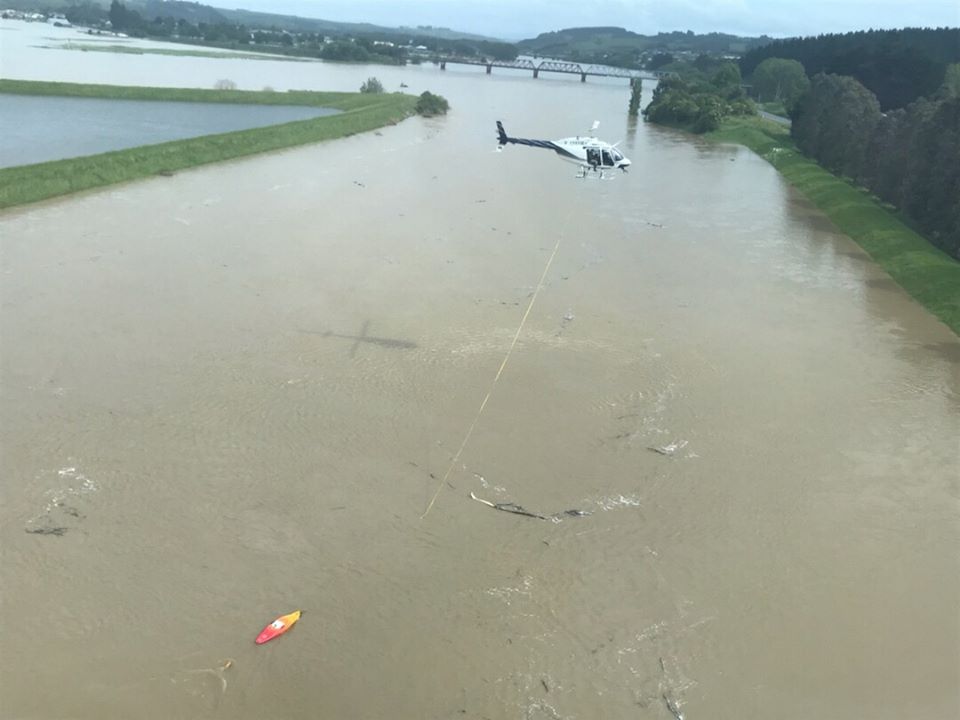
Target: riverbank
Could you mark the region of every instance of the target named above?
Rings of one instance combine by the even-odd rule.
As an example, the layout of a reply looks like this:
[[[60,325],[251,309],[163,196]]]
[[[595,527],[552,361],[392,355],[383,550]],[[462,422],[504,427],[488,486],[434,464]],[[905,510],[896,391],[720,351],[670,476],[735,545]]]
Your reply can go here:
[[[709,140],[745,145],[769,162],[833,221],[836,226],[856,242],[902,287],[960,336],[960,264],[909,227],[871,194],[851,182],[833,175],[797,150],[786,127],[759,118],[731,118],[723,121],[720,129],[704,134]]]
[[[118,99],[307,106],[339,109],[341,114],[240,131],[204,136],[82,157],[8,168],[0,170],[0,209],[39,201],[58,196],[159,174],[164,175],[196,166],[290,147],[348,136],[398,122],[414,114],[417,98],[403,93],[379,94],[291,91],[286,93],[97,85],[0,80],[0,93]]]

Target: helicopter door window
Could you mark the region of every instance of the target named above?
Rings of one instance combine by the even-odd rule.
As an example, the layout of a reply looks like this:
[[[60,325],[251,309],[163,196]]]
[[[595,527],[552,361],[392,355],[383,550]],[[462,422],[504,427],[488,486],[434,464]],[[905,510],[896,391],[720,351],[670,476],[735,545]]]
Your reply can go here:
[[[588,164],[593,167],[598,167],[601,163],[601,154],[599,148],[587,148],[586,150],[587,160]]]
[[[605,150],[602,153],[603,165],[607,167],[612,167],[614,164],[613,160],[609,151]]]

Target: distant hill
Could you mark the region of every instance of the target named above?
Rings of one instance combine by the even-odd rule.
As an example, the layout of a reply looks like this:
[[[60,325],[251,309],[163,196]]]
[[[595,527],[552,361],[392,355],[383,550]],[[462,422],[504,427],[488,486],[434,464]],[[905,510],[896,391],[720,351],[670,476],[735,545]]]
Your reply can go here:
[[[627,67],[638,67],[642,62],[643,58],[658,53],[687,53],[694,55],[702,53],[740,55],[748,50],[772,42],[770,37],[742,37],[722,33],[696,34],[690,31],[643,35],[618,27],[586,27],[565,29],[541,34],[534,38],[516,43],[522,53],[590,63],[617,65]]]
[[[395,28],[360,22],[354,23],[238,9],[228,9],[192,2],[177,0],[128,0],[125,4],[149,19],[158,16],[168,16],[189,21],[194,24],[204,22],[209,24],[226,23],[242,24],[249,28],[277,29],[297,33],[313,33],[339,35],[364,35],[401,34],[422,35],[444,39],[490,40],[490,38],[444,28],[425,27],[413,28]],[[318,10],[322,11],[322,5],[318,5]],[[103,2],[109,7],[109,1]]]
[[[176,0],[129,0],[124,4],[133,10],[137,10],[144,18],[151,20],[156,17],[172,17],[178,20],[182,19],[195,25],[202,23],[213,25],[229,22],[225,14],[212,7],[195,2],[187,2]]]
[[[288,15],[216,7],[198,2],[189,2],[182,0],[121,0],[128,9],[135,11],[150,22],[156,17],[171,17],[177,20],[182,19],[196,26],[202,23],[209,25],[228,24],[244,25],[249,28],[276,29],[299,33],[314,33],[336,35],[408,35],[412,37],[426,37],[447,40],[498,41],[497,39],[447,28],[429,26],[407,27],[389,27],[366,23],[351,23]],[[111,0],[4,0],[0,7],[19,10],[42,12],[63,12],[79,6],[86,6],[104,11],[110,10]]]

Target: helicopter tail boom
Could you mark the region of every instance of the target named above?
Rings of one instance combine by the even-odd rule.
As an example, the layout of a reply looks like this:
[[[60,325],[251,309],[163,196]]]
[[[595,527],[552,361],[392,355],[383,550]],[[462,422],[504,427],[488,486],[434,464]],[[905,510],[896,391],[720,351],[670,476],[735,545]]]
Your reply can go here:
[[[554,141],[510,137],[506,134],[501,120],[496,122],[498,133],[498,147],[501,148],[508,144],[515,144],[546,149],[551,150],[562,156],[575,159],[574,155],[564,148],[558,145]]]

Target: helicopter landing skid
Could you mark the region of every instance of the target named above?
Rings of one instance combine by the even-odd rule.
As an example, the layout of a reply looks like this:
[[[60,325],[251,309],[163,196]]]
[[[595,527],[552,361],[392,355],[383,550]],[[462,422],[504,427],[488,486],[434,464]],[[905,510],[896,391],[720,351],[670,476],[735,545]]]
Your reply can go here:
[[[601,168],[582,166],[581,165],[579,173],[575,176],[580,179],[584,179],[591,176],[597,179],[612,179],[604,175],[604,170]]]

